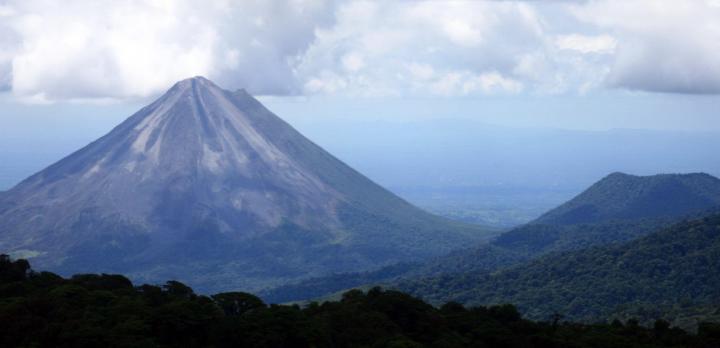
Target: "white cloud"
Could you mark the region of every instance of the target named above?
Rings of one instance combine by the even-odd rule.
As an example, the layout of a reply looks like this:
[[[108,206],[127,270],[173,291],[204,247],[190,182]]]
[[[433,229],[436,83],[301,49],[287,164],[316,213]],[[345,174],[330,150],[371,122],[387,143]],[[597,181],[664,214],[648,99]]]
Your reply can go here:
[[[344,55],[342,59],[342,63],[345,69],[353,72],[357,71],[361,69],[365,66],[364,60],[361,55],[354,53],[349,53]]]
[[[7,2],[0,11],[5,17],[0,25],[0,42],[4,52],[12,52],[9,58],[0,53],[0,76],[11,81],[13,94],[33,100],[59,100],[83,98],[124,98],[150,95],[164,90],[175,81],[194,75],[205,75],[225,85],[246,87],[254,93],[291,93],[298,88],[287,60],[302,52],[313,39],[315,28],[331,20],[330,6],[322,1],[297,1],[289,4],[279,1],[257,1],[235,2],[221,0],[205,1],[68,1],[19,0]],[[4,32],[9,32],[19,39],[12,41],[5,38]],[[272,18],[274,25],[269,25],[265,18]],[[11,65],[10,71],[2,71],[5,65]]]
[[[9,17],[15,14],[14,8],[4,4],[0,4],[0,18],[5,17]]]
[[[522,83],[513,79],[507,78],[496,72],[488,72],[475,77],[465,82],[463,86],[463,91],[466,95],[480,89],[485,93],[491,93],[496,91],[505,92],[503,91],[514,92],[520,92],[524,88]]]
[[[479,75],[474,74],[468,71],[452,71],[439,76],[431,81],[429,85],[430,90],[435,94],[446,96],[462,96],[476,94],[519,93],[523,88],[523,84],[513,79],[507,78],[496,72],[483,73]]]
[[[357,96],[430,95],[444,96],[527,93],[585,93],[598,88],[625,88],[652,91],[692,93],[720,93],[720,7],[717,0],[657,1],[652,0],[557,2],[467,1],[415,1],[245,0],[163,0],[99,1],[0,0],[0,91],[11,89],[16,97],[31,101],[76,100],[143,97],[161,92],[178,79],[202,74],[229,88],[244,87],[256,94],[340,94]]]
[[[311,93],[316,93],[333,94],[347,87],[348,83],[344,78],[332,72],[328,71],[323,71],[319,77],[313,78],[309,80],[305,83],[305,89]]]
[[[611,32],[617,39],[616,49],[611,61],[611,67],[607,81],[610,86],[658,92],[697,93],[720,93],[720,9],[717,5],[717,1],[693,0],[677,1],[619,1],[603,0],[575,6],[572,9],[579,19],[600,29]]]
[[[408,70],[412,76],[412,78],[419,81],[428,80],[432,78],[435,74],[435,70],[429,64],[415,63],[411,63],[406,66]]]
[[[563,50],[574,50],[583,53],[587,53],[610,54],[614,52],[617,42],[612,36],[608,35],[589,36],[577,34],[571,34],[567,35],[562,35],[558,36],[555,42],[558,47]]]
[[[518,93],[525,87],[513,71],[525,53],[544,49],[545,45],[542,36],[542,26],[533,9],[526,4],[499,2],[439,2],[435,1],[413,2],[375,2],[353,1],[339,8],[336,15],[335,25],[318,30],[316,39],[299,59],[296,66],[296,75],[300,80],[313,81],[305,86],[305,93],[328,93],[361,96],[376,96],[402,94],[437,95],[448,96],[493,93]]]

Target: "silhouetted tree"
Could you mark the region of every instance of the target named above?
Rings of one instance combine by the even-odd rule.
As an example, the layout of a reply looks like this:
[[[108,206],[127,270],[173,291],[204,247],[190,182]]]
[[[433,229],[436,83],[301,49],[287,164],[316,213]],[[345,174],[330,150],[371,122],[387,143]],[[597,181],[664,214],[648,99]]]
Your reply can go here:
[[[260,298],[251,294],[240,292],[228,292],[224,293],[220,293],[212,296],[212,298],[227,316],[234,316],[241,315],[251,310],[259,308],[263,308],[266,306]]]

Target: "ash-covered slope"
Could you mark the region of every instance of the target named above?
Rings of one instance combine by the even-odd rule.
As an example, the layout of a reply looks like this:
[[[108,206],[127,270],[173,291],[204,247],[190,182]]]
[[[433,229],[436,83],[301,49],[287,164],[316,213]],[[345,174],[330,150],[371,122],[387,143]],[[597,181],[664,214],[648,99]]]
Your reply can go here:
[[[0,250],[31,258],[38,267],[63,273],[94,272],[126,272],[141,282],[174,278],[188,282],[202,290],[251,289],[323,273],[369,269],[394,262],[423,259],[490,236],[486,230],[445,220],[421,211],[378,186],[312,143],[242,90],[235,92],[225,91],[202,77],[179,81],[167,93],[98,140],[36,174],[0,196]]]

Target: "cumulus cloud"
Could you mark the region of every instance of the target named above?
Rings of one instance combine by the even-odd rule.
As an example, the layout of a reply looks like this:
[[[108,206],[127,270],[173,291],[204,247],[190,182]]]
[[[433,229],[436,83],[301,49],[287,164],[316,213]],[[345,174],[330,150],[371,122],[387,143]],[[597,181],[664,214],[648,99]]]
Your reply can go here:
[[[572,10],[580,20],[607,31],[617,39],[607,82],[610,86],[646,91],[678,93],[720,93],[720,2],[713,0],[661,1],[617,1],[605,0],[591,2],[573,7]]]
[[[9,18],[14,15],[14,11],[8,6],[0,3],[0,91],[6,91],[11,89],[12,63],[12,59],[14,56],[14,48],[17,44],[18,39],[14,32],[7,27],[1,24]]]
[[[0,0],[0,90],[11,90],[17,97],[32,101],[107,98],[135,98],[157,94],[179,79],[202,74],[229,88],[247,88],[251,93],[278,95],[301,94],[340,94],[358,96],[434,95],[443,96],[532,93],[584,93],[599,88],[623,88],[657,92],[720,93],[720,6],[717,0],[660,1],[648,0],[619,1],[605,0],[540,2],[486,1],[418,1],[244,0],[163,0],[99,1]]]
[[[337,9],[335,25],[318,31],[317,36],[296,66],[296,75],[304,85],[306,93],[347,93],[355,95],[376,95],[406,93],[457,95],[530,92],[535,93],[587,92],[597,88],[617,88],[656,92],[685,93],[720,93],[720,0],[659,1],[651,0],[589,0],[584,1],[535,2],[490,1],[350,2]],[[351,64],[354,69],[347,69],[350,57],[362,64]]]
[[[179,0],[175,1],[67,1],[19,0],[8,2],[1,7],[0,41],[2,48],[11,57],[5,57],[0,52],[0,81],[9,79],[14,93],[23,97],[46,100],[60,100],[78,98],[124,98],[150,95],[167,88],[174,81],[194,75],[208,76],[226,85],[243,86],[255,93],[268,94],[285,94],[294,92],[292,70],[287,61],[302,51],[314,37],[314,30],[332,19],[332,5],[325,1],[251,1],[237,2],[220,0],[204,1]]]
[[[607,35],[590,36],[577,34],[570,34],[568,35],[560,35],[556,40],[556,44],[560,49],[578,51],[582,53],[587,53],[610,54],[614,52],[617,43],[614,37]]]
[[[304,93],[339,93],[364,96],[379,96],[411,93],[449,96],[496,93],[516,93],[524,89],[526,84],[535,84],[524,76],[524,72],[516,69],[524,56],[544,49],[542,25],[534,10],[528,4],[500,2],[358,2],[348,3],[337,10],[335,25],[318,30],[316,38],[296,64],[296,75],[304,84]]]

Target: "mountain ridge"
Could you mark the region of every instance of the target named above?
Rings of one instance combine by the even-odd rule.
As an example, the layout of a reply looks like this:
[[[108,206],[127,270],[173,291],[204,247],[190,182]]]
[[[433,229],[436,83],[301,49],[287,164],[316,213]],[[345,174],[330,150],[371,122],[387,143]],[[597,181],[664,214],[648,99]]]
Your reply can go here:
[[[649,218],[678,216],[705,207],[720,204],[720,179],[705,173],[667,174],[659,174],[647,176],[632,175],[620,172],[614,172],[592,185],[573,199],[546,213],[532,223],[562,224],[591,223],[600,220]],[[668,204],[659,204],[671,200],[672,207]]]

